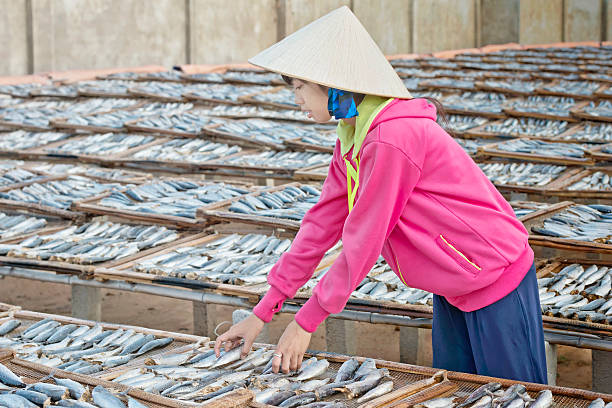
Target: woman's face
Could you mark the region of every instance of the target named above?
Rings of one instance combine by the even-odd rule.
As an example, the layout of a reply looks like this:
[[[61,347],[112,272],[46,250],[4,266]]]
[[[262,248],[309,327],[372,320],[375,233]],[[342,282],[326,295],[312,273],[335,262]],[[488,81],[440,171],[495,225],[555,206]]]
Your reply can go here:
[[[307,112],[309,118],[311,118],[318,123],[324,123],[330,121],[331,117],[327,109],[328,105],[328,94],[327,89],[317,84],[297,79],[293,79],[291,82],[295,95],[295,103],[300,106],[300,110]]]

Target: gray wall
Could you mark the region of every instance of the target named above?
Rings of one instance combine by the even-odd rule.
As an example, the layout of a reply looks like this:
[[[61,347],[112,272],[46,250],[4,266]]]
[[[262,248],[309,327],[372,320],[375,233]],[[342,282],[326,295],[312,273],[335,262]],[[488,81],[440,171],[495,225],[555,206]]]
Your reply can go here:
[[[511,42],[527,44],[567,41],[599,41],[612,39],[612,0],[0,0],[0,34],[4,40],[0,50],[0,75],[15,75],[38,72],[74,69],[92,69],[153,64],[169,67],[176,64],[214,64],[245,61],[249,57],[320,16],[342,5],[350,6],[386,54],[425,53]]]

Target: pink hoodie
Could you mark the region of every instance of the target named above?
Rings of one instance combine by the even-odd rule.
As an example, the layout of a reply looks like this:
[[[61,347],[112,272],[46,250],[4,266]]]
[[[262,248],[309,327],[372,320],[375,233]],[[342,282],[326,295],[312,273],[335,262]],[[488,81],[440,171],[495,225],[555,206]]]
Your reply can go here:
[[[528,244],[528,233],[506,201],[475,163],[453,139],[437,124],[435,107],[425,99],[397,100],[385,107],[374,120],[360,151],[359,187],[353,210],[348,212],[346,167],[337,142],[319,202],[307,213],[289,251],[282,256],[267,277],[271,288],[254,309],[254,314],[268,323],[286,299],[294,296],[297,290],[308,281],[326,251],[342,238],[343,249],[332,266],[315,288],[312,296],[294,317],[306,331],[313,332],[328,315],[342,311],[351,294],[372,268],[380,254],[405,284],[444,296],[452,304],[467,313],[489,305],[502,298],[517,287],[532,264],[534,256]]]

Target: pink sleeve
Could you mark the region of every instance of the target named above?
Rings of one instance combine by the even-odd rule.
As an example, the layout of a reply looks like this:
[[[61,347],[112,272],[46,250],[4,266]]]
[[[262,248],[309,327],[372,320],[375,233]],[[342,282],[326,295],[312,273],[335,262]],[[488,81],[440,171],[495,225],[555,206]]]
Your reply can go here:
[[[308,211],[303,219],[298,233],[292,243],[290,250],[281,256],[268,275],[268,282],[271,287],[253,310],[254,314],[264,321],[269,322],[275,313],[279,311],[286,299],[294,296],[298,289],[309,280],[326,252],[330,248],[340,239],[342,227],[348,214],[348,209],[346,183],[346,176],[339,167],[342,162],[339,156],[339,145],[337,145],[329,169],[328,175],[324,183],[319,201]]]
[[[338,313],[343,310],[351,294],[369,272],[380,255],[384,243],[396,224],[421,174],[420,168],[403,152],[393,145],[378,141],[365,145],[362,150],[358,199],[344,226],[342,234],[343,250],[332,266],[315,288],[312,296],[297,313],[295,319],[302,328],[309,332],[314,332],[320,323],[326,319],[329,314]]]

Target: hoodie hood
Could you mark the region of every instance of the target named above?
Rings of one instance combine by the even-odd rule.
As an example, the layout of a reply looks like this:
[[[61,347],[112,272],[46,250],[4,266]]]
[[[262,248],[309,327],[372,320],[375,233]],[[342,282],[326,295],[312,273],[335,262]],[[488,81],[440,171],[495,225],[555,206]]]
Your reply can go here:
[[[396,99],[385,107],[376,117],[372,123],[369,130],[370,131],[377,127],[380,124],[398,118],[424,118],[436,121],[437,117],[436,107],[431,102],[426,99],[420,98],[414,99]]]

